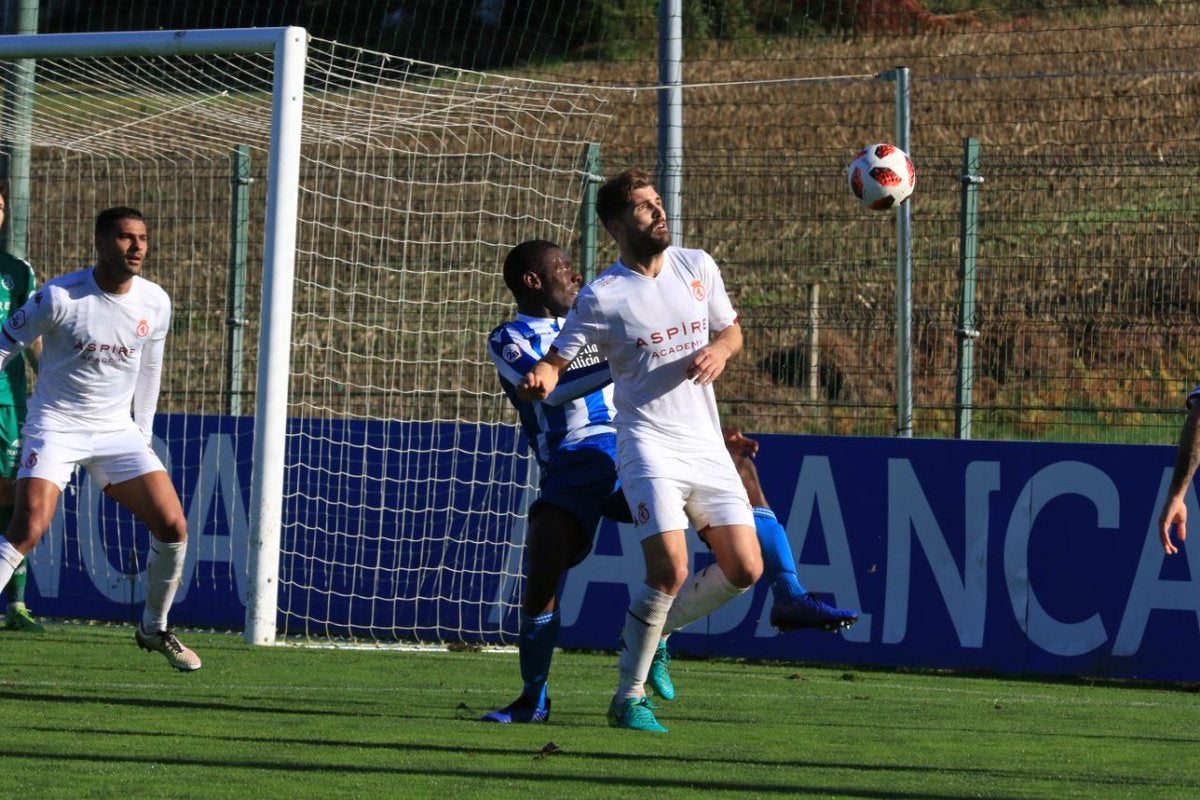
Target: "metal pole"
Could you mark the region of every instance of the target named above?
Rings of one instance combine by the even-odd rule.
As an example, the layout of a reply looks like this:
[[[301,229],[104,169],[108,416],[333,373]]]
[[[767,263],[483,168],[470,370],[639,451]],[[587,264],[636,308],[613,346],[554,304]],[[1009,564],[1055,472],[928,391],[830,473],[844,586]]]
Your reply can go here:
[[[958,339],[958,373],[955,415],[956,436],[961,439],[971,439],[974,372],[974,351],[979,332],[976,327],[976,262],[978,238],[978,185],[984,181],[980,175],[980,142],[974,138],[965,138],[964,143],[962,175],[958,178],[961,183],[960,236],[960,312],[959,325],[955,332]]]
[[[808,324],[806,338],[806,347],[808,355],[808,379],[809,399],[814,402],[818,400],[820,395],[819,337],[820,319],[820,284],[815,282],[808,285]]]
[[[31,140],[36,60],[28,58],[14,60],[11,67],[11,90],[5,93],[5,118],[12,121],[12,128],[5,136],[5,148],[7,156],[7,215],[8,226],[6,251],[20,258],[27,258],[30,210]],[[18,34],[37,34],[39,0],[8,0],[6,7],[8,32]]]
[[[912,341],[912,257],[911,202],[905,201],[898,206],[896,211],[898,252],[897,257],[897,421],[896,435],[902,437],[911,437],[913,432]],[[910,134],[910,106],[911,96],[909,84],[910,70],[906,67],[897,67],[892,72],[895,83],[895,143],[911,157]]]
[[[237,145],[231,154],[230,253],[228,264],[226,390],[228,415],[241,416],[244,379],[243,339],[246,324],[245,303],[249,218],[249,187],[252,182],[250,174],[250,149],[248,145]]]
[[[658,188],[667,212],[669,228],[674,244],[683,245],[682,217],[683,111],[682,82],[683,39],[682,34],[682,0],[661,0],[659,20],[659,74],[660,88],[658,92],[659,109],[658,132]]]
[[[590,280],[596,273],[597,249],[597,228],[596,205],[598,186],[603,180],[601,170],[600,146],[596,144],[586,144],[584,150],[583,195],[580,212],[580,226],[581,236],[580,245],[579,268],[585,282]]]

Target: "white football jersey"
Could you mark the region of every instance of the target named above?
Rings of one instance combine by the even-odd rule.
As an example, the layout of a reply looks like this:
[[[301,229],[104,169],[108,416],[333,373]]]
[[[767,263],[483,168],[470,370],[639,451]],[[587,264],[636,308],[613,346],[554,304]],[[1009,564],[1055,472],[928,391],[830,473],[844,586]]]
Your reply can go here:
[[[170,324],[170,299],[161,287],[136,275],[127,294],[108,294],[97,285],[91,267],[49,280],[0,327],[0,357],[6,360],[41,335],[43,347],[26,424],[36,429],[68,431],[110,431],[130,426],[134,389],[151,396],[138,396],[139,407],[147,404],[150,417],[157,397],[163,348]],[[138,419],[139,427],[148,426],[150,419]]]
[[[618,260],[580,292],[554,344],[561,356],[569,360],[593,343],[608,361],[613,377],[620,460],[653,458],[655,454],[725,451],[713,386],[697,386],[686,374],[697,352],[709,343],[710,335],[735,323],[737,316],[729,300],[716,262],[703,250],[669,247],[664,253],[663,269],[653,278],[631,270]]]

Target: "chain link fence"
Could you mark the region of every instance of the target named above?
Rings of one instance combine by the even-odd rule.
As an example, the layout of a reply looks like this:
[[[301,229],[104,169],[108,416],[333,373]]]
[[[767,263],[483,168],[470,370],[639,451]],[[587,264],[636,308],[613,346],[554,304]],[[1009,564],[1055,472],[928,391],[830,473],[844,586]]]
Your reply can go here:
[[[912,152],[919,176],[913,207],[913,377],[916,436],[955,436],[963,380],[969,380],[972,437],[1112,442],[1173,442],[1183,397],[1200,373],[1196,349],[1200,226],[1193,205],[1200,101],[1200,3],[1044,8],[972,5],[967,16],[930,15],[848,37],[811,5],[756,3],[754,19],[721,26],[693,9],[686,19],[682,244],[708,249],[719,261],[746,328],[746,349],[717,387],[727,418],[753,431],[891,435],[896,429],[896,237],[893,216],[860,209],[846,192],[844,168],[860,146],[894,136],[892,86],[871,76],[899,64],[912,70]],[[181,325],[195,334],[172,345],[198,371],[166,382],[165,407],[221,414],[225,389],[229,169],[223,163],[202,167],[203,178],[179,178],[176,165],[133,165],[119,158],[68,163],[35,155],[30,255],[43,280],[90,257],[89,222],[61,200],[89,192],[95,209],[121,201],[133,191],[150,203],[178,274],[171,281]],[[657,103],[656,27],[622,3],[625,25],[596,23],[613,3],[581,3],[568,31],[565,14],[518,17],[527,3],[446,3],[418,53],[459,59],[490,30],[496,53],[473,65],[618,90],[623,97],[600,145],[604,170],[656,165]],[[321,35],[406,54],[429,4],[217,3],[212,17],[127,2],[45,4],[41,25],[60,30],[240,25],[313,24]],[[968,223],[978,242],[973,319],[963,319],[961,267],[963,141],[970,136],[981,142],[979,215]],[[970,374],[959,368],[962,331],[977,331]],[[509,421],[503,402],[485,404],[478,414]],[[256,272],[251,269],[247,295],[257,296]],[[250,334],[244,363],[255,363]],[[600,265],[614,255],[603,241]],[[545,235],[533,226],[516,238]]]

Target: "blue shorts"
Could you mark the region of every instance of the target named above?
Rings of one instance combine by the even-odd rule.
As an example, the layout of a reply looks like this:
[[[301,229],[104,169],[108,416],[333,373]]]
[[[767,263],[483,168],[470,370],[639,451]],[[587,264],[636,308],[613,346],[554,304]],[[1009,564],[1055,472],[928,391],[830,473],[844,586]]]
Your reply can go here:
[[[572,562],[571,567],[579,563],[589,552],[602,517],[621,522],[633,522],[620,486],[615,463],[615,437],[611,433],[587,438],[570,449],[561,450],[554,454],[549,465],[543,469],[538,499],[530,506],[529,517],[534,516],[541,505],[548,504],[568,511],[579,521],[589,543]]]

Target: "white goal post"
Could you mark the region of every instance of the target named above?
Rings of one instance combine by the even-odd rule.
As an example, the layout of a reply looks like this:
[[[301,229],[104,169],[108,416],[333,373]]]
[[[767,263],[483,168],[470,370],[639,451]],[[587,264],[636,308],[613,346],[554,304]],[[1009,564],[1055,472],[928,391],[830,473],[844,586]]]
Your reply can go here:
[[[132,204],[148,214],[154,244],[146,275],[167,288],[175,308],[159,410],[165,432],[155,445],[180,489],[189,527],[189,557],[172,622],[244,629],[246,641],[266,645],[279,638],[513,642],[525,511],[532,480],[531,464],[486,352],[488,331],[513,312],[499,269],[509,247],[526,238],[547,238],[572,246],[589,175],[586,158],[603,136],[615,90],[450,68],[318,40],[294,28],[0,36],[0,60],[37,59],[32,124],[26,133],[13,116],[0,120],[4,144],[32,150],[28,257],[42,277],[91,260],[90,222],[101,207]],[[141,603],[146,536],[83,478],[64,493],[64,511],[29,560],[41,614],[119,620]],[[237,267],[233,230],[247,231],[244,263]],[[254,418],[241,415],[236,397],[253,397]],[[244,363],[246,384],[221,379]],[[21,91],[10,75],[0,73],[6,96]],[[258,333],[243,348],[231,330]]]

